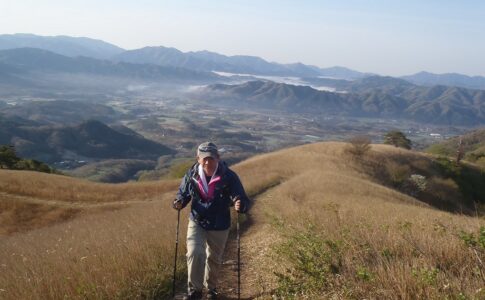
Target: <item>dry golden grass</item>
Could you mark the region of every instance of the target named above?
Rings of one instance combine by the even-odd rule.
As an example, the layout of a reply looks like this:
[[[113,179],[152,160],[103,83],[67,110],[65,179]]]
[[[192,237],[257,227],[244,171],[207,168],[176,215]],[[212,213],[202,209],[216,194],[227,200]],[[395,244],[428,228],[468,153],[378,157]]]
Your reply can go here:
[[[81,216],[71,221],[0,239],[0,299],[75,299],[154,298],[158,295],[166,295],[170,286],[167,282],[170,278],[172,270],[176,215],[170,205],[172,198],[166,197],[157,201],[142,203],[125,209]],[[185,233],[185,221],[180,228]],[[185,251],[181,245],[180,254]]]
[[[256,200],[250,220],[253,225],[243,237],[243,293],[249,297],[269,298],[272,294],[284,291],[284,286],[273,274],[298,265],[281,245],[302,232],[310,242],[322,241],[338,245],[331,258],[336,264],[336,272],[326,274],[325,284],[298,294],[297,298],[380,299],[478,299],[484,295],[484,251],[466,245],[460,235],[462,231],[476,234],[485,221],[481,218],[443,212],[382,184],[382,162],[389,160],[410,165],[412,170],[429,168],[429,157],[388,146],[374,145],[360,162],[346,154],[344,143],[319,143],[280,151],[255,157],[234,166],[247,190]],[[0,172],[0,192],[48,201],[97,204],[120,201],[139,201],[126,208],[89,214],[84,210],[73,220],[0,239],[0,299],[95,299],[100,298],[145,299],[164,298],[171,280],[176,214],[170,206],[178,181],[113,185],[96,184],[63,177],[33,173],[6,173]],[[184,241],[188,209],[183,211],[181,240]],[[450,182],[434,180],[439,184],[455,188]],[[57,209],[67,208],[57,203]]]
[[[242,176],[244,181],[259,182],[265,174],[284,174],[281,184],[267,192],[258,199],[254,209],[262,209],[279,224],[278,229],[268,230],[268,237],[278,233],[281,237],[274,240],[288,239],[297,234],[310,232],[310,244],[319,240],[339,244],[338,253],[333,253],[337,266],[336,274],[328,273],[327,283],[318,289],[299,294],[297,298],[318,298],[359,299],[364,298],[387,299],[460,299],[479,299],[485,296],[484,251],[467,246],[460,236],[461,231],[477,234],[481,226],[485,226],[485,220],[436,210],[404,194],[376,183],[378,174],[362,172],[373,169],[358,164],[375,164],[397,154],[397,158],[410,158],[419,166],[423,166],[427,160],[425,156],[387,146],[373,145],[373,152],[362,162],[354,162],[344,153],[345,145],[336,143],[310,145],[269,154],[249,160],[237,167],[242,174],[251,173],[250,179]],[[275,252],[268,251],[265,263],[259,258],[259,265],[266,265],[265,284],[260,285],[261,291],[275,290],[283,284],[270,276],[274,271],[289,275],[284,270],[301,267],[291,252],[298,250],[290,247],[286,261],[281,251],[275,257]],[[249,240],[250,248],[258,249],[257,241]],[[298,279],[297,272],[292,275],[296,281],[309,279],[304,276]],[[256,258],[261,253],[252,253]]]
[[[96,183],[64,176],[27,171],[20,171],[0,170],[0,236],[17,232],[22,232],[65,221],[81,213],[90,212],[88,213],[117,209],[124,206],[142,201],[151,201],[159,199],[163,194],[168,192],[173,193],[179,183],[177,180],[157,181],[138,183],[110,184]]]
[[[70,208],[47,205],[18,201],[4,195],[0,194],[0,236],[7,235],[17,232],[21,232],[50,225],[67,220],[78,214],[81,210],[74,208]]]
[[[25,233],[18,233],[0,238],[0,299],[116,299],[143,299],[164,298],[170,293],[175,235],[176,212],[170,207],[180,180],[119,184],[99,184],[62,176],[28,172],[2,171],[0,188],[1,204],[0,217],[3,233],[31,230]],[[186,223],[188,210],[183,210],[180,240],[185,241]],[[179,250],[179,276],[183,276],[183,256],[185,245],[183,241]],[[76,218],[66,221],[65,211],[72,211]],[[260,184],[251,190],[255,193],[268,187]],[[113,210],[128,202],[130,207]],[[13,218],[15,214],[23,217]]]
[[[0,170],[0,191],[9,194],[27,196],[45,200],[54,200],[68,202],[79,202],[86,203],[109,202],[134,201],[155,199],[163,193],[174,190],[179,184],[178,180],[164,181],[136,182],[132,183],[114,184],[93,183],[88,181],[65,176],[26,171],[16,171]]]

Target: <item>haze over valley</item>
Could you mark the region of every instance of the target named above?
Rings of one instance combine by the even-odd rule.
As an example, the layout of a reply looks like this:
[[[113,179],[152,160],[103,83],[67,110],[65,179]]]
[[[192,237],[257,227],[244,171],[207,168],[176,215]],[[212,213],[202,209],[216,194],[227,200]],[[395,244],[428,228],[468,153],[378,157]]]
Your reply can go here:
[[[424,148],[438,139],[459,134],[483,125],[485,121],[485,86],[482,77],[424,73],[398,78],[356,71],[341,67],[324,68],[302,64],[281,64],[250,56],[227,56],[209,51],[187,52],[160,46],[128,51],[104,41],[64,36],[49,37],[26,34],[0,35],[0,113],[2,125],[0,143],[14,145],[20,155],[44,161],[57,168],[66,170],[110,159],[113,164],[118,158],[123,166],[127,159],[150,161],[151,173],[160,174],[174,162],[192,157],[195,144],[205,140],[214,140],[223,146],[227,159],[234,162],[254,154],[306,143],[327,140],[345,140],[357,135],[366,135],[376,142],[381,141],[384,133],[392,129],[403,130],[413,141],[416,148]],[[133,149],[120,156],[115,150],[116,133],[126,134],[147,139],[171,151],[160,151],[161,162],[156,156]],[[86,136],[97,149],[114,149],[103,151],[84,151],[73,145],[85,143],[76,132],[87,125],[113,129],[96,131],[97,137],[86,131]],[[139,168],[130,168],[129,178],[139,178],[147,164],[142,163]],[[65,133],[74,130],[68,141]],[[93,119],[103,123],[92,123]]]

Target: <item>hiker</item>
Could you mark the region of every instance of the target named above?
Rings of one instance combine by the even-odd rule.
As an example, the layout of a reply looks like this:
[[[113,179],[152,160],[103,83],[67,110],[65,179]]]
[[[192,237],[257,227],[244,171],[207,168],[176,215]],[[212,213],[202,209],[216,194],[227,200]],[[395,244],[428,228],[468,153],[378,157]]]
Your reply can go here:
[[[201,299],[203,287],[208,288],[207,299],[216,299],[218,293],[216,289],[220,264],[222,264],[223,253],[225,248],[231,222],[230,213],[230,207],[234,206],[237,213],[245,213],[249,207],[249,200],[237,175],[220,158],[217,146],[210,141],[200,144],[197,150],[197,162],[188,171],[183,178],[176,197],[173,203],[173,207],[178,210],[184,208],[191,201],[191,209],[187,235],[188,294],[186,299]]]

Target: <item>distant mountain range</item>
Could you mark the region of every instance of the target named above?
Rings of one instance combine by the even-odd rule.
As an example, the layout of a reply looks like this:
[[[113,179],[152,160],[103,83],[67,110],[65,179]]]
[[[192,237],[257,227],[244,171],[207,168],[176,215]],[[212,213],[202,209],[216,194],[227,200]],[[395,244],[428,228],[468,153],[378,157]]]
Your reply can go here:
[[[241,83],[255,77],[272,79],[279,78],[300,82],[302,86],[260,81],[234,85],[212,85],[204,90],[203,95],[222,103],[251,107],[297,111],[322,112],[358,116],[404,118],[427,123],[474,126],[485,123],[484,91],[479,89],[485,81],[484,77],[472,77],[456,74],[437,75],[424,72],[400,78],[376,76],[339,67],[325,69],[300,63],[292,64],[281,64],[269,62],[255,56],[227,56],[207,51],[189,52],[185,53],[173,48],[151,47],[127,51],[99,40],[65,37],[42,37],[31,35],[0,35],[0,49],[27,45],[46,48],[65,53],[63,55],[39,48],[16,48],[0,51],[0,95],[15,95],[33,89],[32,94],[47,93],[45,98],[58,99],[58,94],[95,95],[88,99],[98,99],[109,92],[128,91],[131,85],[166,84],[198,85],[234,82]],[[340,93],[323,92],[304,85],[310,85],[324,89],[329,87]],[[16,116],[24,119],[27,115],[18,108],[9,108],[11,112],[17,110]],[[40,115],[47,104],[37,107]],[[105,60],[87,56],[109,57]],[[226,72],[220,76],[211,71]],[[466,86],[471,88],[452,87],[448,85]],[[29,111],[30,119],[37,120],[31,117],[35,112]]]
[[[58,36],[41,36],[30,34],[4,34],[0,36],[0,50],[20,48],[36,48],[46,50],[66,56],[73,57],[82,56],[103,59],[107,59],[125,51],[124,49],[109,43],[99,40],[82,37]]]
[[[370,74],[362,73],[342,67],[321,68],[300,63],[288,64],[280,64],[266,61],[259,57],[239,55],[233,56],[227,56],[212,52],[206,51],[189,52],[185,53],[174,48],[160,47],[149,47],[127,51],[121,48],[103,41],[87,38],[63,36],[41,36],[30,34],[14,34],[12,35],[0,35],[0,49],[35,48],[46,50],[69,57],[76,57],[80,56],[101,59],[108,59],[119,62],[126,62],[140,64],[151,64],[181,68],[207,72],[214,71],[262,75],[294,76],[303,77],[313,77],[322,76],[335,78],[352,79],[361,78]]]
[[[435,74],[427,72],[421,72],[413,75],[406,76],[402,76],[401,78],[413,83],[420,85],[430,86],[439,85],[454,86],[467,88],[474,89],[485,89],[485,77],[479,76],[469,76],[455,73],[445,74]]]
[[[65,56],[48,51],[35,48],[17,48],[19,49],[0,50],[0,65],[9,71],[9,75],[21,78],[21,76],[34,72],[53,73],[83,74],[116,77],[125,77],[137,79],[154,80],[205,80],[218,78],[218,76],[212,73],[191,70],[168,66],[161,66],[145,64],[134,64],[122,62],[115,62],[85,57],[71,57]]]
[[[222,105],[252,108],[273,109],[296,112],[312,112],[343,115],[359,117],[387,117],[412,120],[420,122],[450,125],[479,125],[485,123],[485,91],[470,90],[462,88],[441,86],[431,87],[422,87],[411,84],[403,80],[387,77],[374,76],[353,82],[348,86],[350,93],[336,93],[321,91],[305,86],[298,86],[268,81],[255,81],[237,85],[216,84],[206,87],[202,92],[200,97]]]
[[[126,134],[115,130],[101,122],[92,120],[76,125],[39,126],[36,122],[24,120],[18,117],[12,118],[0,115],[0,144],[14,145],[16,150],[21,157],[35,159],[49,163],[69,159],[132,159],[155,160],[160,156],[174,153],[174,151],[165,146],[133,134]]]
[[[162,47],[148,47],[128,51],[112,44],[99,40],[82,37],[58,36],[41,36],[30,34],[5,34],[0,36],[0,49],[35,48],[42,49],[69,57],[86,57],[138,64],[148,64],[206,72],[214,71],[241,74],[303,77],[314,82],[320,79],[337,79],[354,80],[376,75],[369,73],[355,71],[347,68],[337,66],[328,68],[322,68],[301,63],[285,64],[270,62],[255,56],[246,56],[242,55],[228,56],[209,51],[183,52],[174,48]],[[414,84],[428,86],[439,85],[454,86],[475,89],[485,89],[485,76],[470,76],[459,74],[434,74],[426,72],[399,77]],[[0,63],[0,80],[12,80],[9,76],[10,66]],[[137,71],[140,76],[156,76],[157,71],[151,70]]]
[[[341,67],[336,67],[324,69],[315,66],[307,65],[301,63],[289,64],[283,64],[268,62],[259,57],[238,55],[234,56],[227,56],[212,52],[206,51],[190,52],[184,53],[174,48],[158,47],[146,47],[141,49],[126,51],[114,56],[113,59],[132,63],[147,63],[167,66],[171,66],[204,71],[215,71],[239,74],[267,75],[280,76],[314,77],[325,76],[334,78],[354,79],[364,77],[371,74],[366,74]]]

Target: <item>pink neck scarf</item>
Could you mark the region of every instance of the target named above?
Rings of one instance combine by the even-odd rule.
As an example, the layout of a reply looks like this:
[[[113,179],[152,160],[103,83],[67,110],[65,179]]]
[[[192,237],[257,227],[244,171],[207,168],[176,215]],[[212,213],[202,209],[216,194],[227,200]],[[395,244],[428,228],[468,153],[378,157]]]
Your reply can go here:
[[[205,173],[204,173],[202,165],[199,164],[198,171],[199,176],[198,185],[199,190],[202,200],[207,203],[213,200],[215,187],[216,183],[222,178],[220,176],[216,175],[218,167],[218,165],[216,166],[216,170],[212,176],[209,182],[210,183],[207,183]]]

